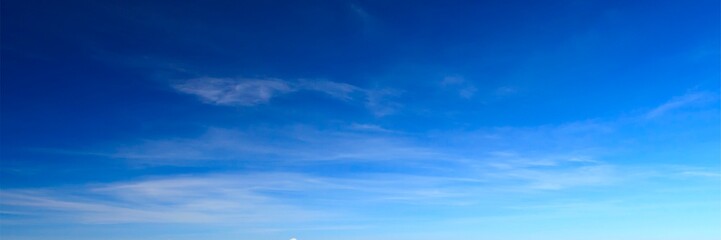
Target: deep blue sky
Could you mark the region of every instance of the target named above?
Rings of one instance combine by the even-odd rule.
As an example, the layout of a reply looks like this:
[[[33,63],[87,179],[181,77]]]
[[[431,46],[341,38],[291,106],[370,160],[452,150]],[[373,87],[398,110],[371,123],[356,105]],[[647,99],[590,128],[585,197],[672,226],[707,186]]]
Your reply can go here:
[[[720,5],[718,1],[254,1],[63,1],[7,0],[2,2],[0,45],[0,236],[4,239],[142,239],[287,239],[294,235],[301,239],[447,239],[465,237],[488,239],[634,239],[719,239],[721,225],[719,90]]]

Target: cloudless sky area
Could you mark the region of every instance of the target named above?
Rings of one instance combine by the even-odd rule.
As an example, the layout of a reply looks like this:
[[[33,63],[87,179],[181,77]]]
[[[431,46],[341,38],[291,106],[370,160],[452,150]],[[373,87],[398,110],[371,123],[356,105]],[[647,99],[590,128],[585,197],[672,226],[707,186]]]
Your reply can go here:
[[[400,1],[396,0],[278,1],[82,1],[2,0],[0,26],[0,240],[58,239],[157,240],[296,239],[419,240],[464,239],[504,240],[721,240],[720,1],[713,0]]]

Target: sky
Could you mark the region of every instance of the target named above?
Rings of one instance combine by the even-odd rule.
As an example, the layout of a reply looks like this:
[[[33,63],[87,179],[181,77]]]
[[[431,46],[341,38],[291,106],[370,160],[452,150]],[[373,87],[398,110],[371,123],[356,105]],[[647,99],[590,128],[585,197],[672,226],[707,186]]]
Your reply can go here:
[[[424,240],[469,238],[491,240],[552,240],[599,239],[640,240],[721,239],[721,18],[719,1],[600,1],[594,0],[506,1],[314,1],[81,1],[3,0],[0,9],[0,236],[3,240],[60,239],[90,240],[182,239],[331,240],[335,239]]]

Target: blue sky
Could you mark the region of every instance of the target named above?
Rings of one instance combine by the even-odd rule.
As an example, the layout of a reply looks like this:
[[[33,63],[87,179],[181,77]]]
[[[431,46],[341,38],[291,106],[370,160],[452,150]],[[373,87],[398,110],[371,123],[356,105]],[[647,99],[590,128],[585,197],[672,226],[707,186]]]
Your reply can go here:
[[[302,1],[67,1],[5,0],[1,9],[0,234],[1,239],[290,239],[461,239],[613,239],[656,240],[721,238],[721,223],[720,28],[719,1]]]

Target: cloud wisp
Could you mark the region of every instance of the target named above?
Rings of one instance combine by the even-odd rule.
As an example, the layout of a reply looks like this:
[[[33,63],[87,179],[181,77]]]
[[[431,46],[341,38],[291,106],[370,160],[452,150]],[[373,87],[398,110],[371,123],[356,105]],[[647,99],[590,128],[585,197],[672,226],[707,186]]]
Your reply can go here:
[[[439,206],[470,206],[482,203],[482,197],[507,195],[509,188],[516,192],[521,188],[529,190],[554,190],[565,189],[568,185],[555,185],[551,187],[535,187],[550,178],[550,174],[577,174],[575,170],[565,173],[557,171],[545,176],[515,172],[496,173],[492,175],[472,174],[457,176],[390,174],[356,174],[340,177],[317,176],[306,174],[282,172],[232,173],[189,176],[166,176],[141,180],[46,189],[13,189],[0,191],[0,196],[3,200],[0,205],[5,213],[13,215],[13,219],[42,222],[65,221],[88,224],[149,223],[219,223],[242,226],[261,225],[268,227],[279,226],[296,222],[319,222],[363,214],[354,212],[352,206],[360,204],[374,206],[412,206],[416,205]],[[499,181],[503,179],[504,185],[487,185],[490,180]],[[588,182],[576,182],[576,186],[589,186]],[[593,175],[598,173],[584,170],[585,175]],[[565,180],[574,181],[579,179],[563,178],[554,182]],[[37,211],[46,213],[36,216]],[[528,180],[525,184],[517,182]],[[518,176],[522,173],[530,176]]]
[[[147,165],[208,165],[212,162],[225,166],[242,164],[250,169],[225,171],[219,174],[169,175],[127,181],[48,188],[0,189],[0,209],[7,217],[3,224],[56,223],[91,224],[187,224],[206,226],[220,226],[247,231],[298,231],[292,229],[330,229],[341,226],[337,231],[378,228],[379,222],[403,225],[414,224],[419,218],[434,223],[452,222],[458,219],[498,219],[503,218],[536,219],[540,216],[577,216],[579,211],[603,212],[608,209],[620,214],[626,210],[621,199],[631,199],[639,195],[655,200],[654,192],[638,193],[650,182],[663,182],[688,192],[688,183],[710,184],[718,181],[718,175],[709,167],[683,167],[665,168],[653,162],[631,166],[624,162],[605,159],[610,143],[624,137],[616,135],[624,127],[622,122],[585,121],[535,127],[506,127],[479,129],[472,131],[412,134],[369,123],[354,123],[341,128],[323,129],[301,125],[241,129],[211,128],[197,137],[152,139],[118,148],[107,156]],[[357,89],[344,84],[315,83],[311,88],[321,89],[338,99],[353,99]],[[594,204],[588,193],[605,195],[611,203]],[[327,172],[308,171],[309,167],[333,168]],[[531,212],[524,216],[518,212]]]
[[[254,175],[236,177],[224,176],[180,177],[169,177],[131,182],[120,182],[111,184],[58,189],[8,190],[0,192],[4,208],[11,207],[17,210],[15,215],[32,219],[36,211],[51,211],[44,215],[45,219],[33,219],[39,221],[75,221],[79,223],[98,224],[129,223],[226,223],[230,222],[239,224],[275,221],[292,214],[297,221],[314,219],[320,217],[320,213],[291,206],[259,193],[258,189],[270,189],[284,185],[277,179],[286,179],[290,176],[276,175]]]
[[[251,106],[269,102],[274,97],[278,95],[290,92],[296,90],[286,82],[276,79],[248,79],[241,81],[236,81],[228,79],[214,78],[200,78],[196,79],[192,79],[173,86],[178,92],[194,95],[200,98],[203,102],[218,105],[226,105]]]
[[[716,97],[712,94],[707,92],[692,92],[684,95],[675,97],[663,104],[657,107],[646,113],[646,118],[650,119],[658,117],[666,114],[675,110],[699,104],[713,100]]]
[[[228,161],[251,161],[261,159],[293,164],[328,162],[379,162],[392,160],[403,161],[417,161],[438,160],[446,158],[440,152],[417,143],[410,138],[390,132],[376,126],[352,125],[348,131],[320,130],[305,126],[294,126],[275,129],[257,129],[247,130],[216,128],[211,128],[204,134],[196,138],[164,139],[147,140],[134,145],[129,145],[118,148],[107,156],[115,158],[127,159],[142,163],[156,165],[179,165]]]
[[[307,80],[289,81],[271,78],[263,79],[231,78],[220,78],[204,77],[184,81],[172,86],[177,92],[197,96],[203,103],[225,106],[252,106],[269,103],[273,98],[294,92],[303,91],[309,91],[322,93],[342,101],[360,101],[376,116],[384,116],[392,113],[399,107],[398,103],[390,101],[389,97],[395,96],[399,92],[389,89],[367,89],[345,83],[322,80]]]
[[[517,165],[529,164],[520,160],[522,156],[533,158],[553,156],[558,156],[579,159],[591,159],[598,147],[595,138],[608,137],[604,135],[610,127],[595,123],[582,123],[526,129],[522,128],[496,128],[460,133],[451,132],[419,135],[390,130],[378,125],[354,123],[344,128],[336,129],[319,129],[311,126],[301,125],[282,126],[271,128],[250,128],[242,129],[220,128],[209,128],[205,133],[195,137],[150,139],[120,146],[114,146],[112,150],[106,151],[106,156],[121,159],[126,159],[133,163],[156,165],[192,165],[213,162],[217,163],[238,161],[250,164],[257,163],[261,164],[268,163],[299,165],[331,163],[367,163],[393,165],[434,167],[439,166],[455,167],[462,164]],[[506,152],[517,156],[499,157],[498,152]]]
[[[388,212],[368,213],[353,206],[384,209],[413,209],[420,206],[431,211],[447,209],[468,209],[468,214],[459,213],[458,217],[479,217],[473,211],[493,207],[488,216],[493,216],[503,209],[511,210],[528,204],[529,199],[545,201],[548,196],[561,195],[578,190],[613,191],[620,186],[626,187],[649,177],[634,177],[615,166],[604,163],[586,163],[580,164],[559,162],[557,166],[520,166],[509,169],[488,167],[483,169],[469,167],[469,171],[440,175],[423,174],[357,173],[340,176],[328,176],[288,172],[243,172],[218,174],[161,176],[137,180],[37,189],[0,189],[2,213],[11,217],[4,220],[4,224],[57,222],[83,224],[116,224],[135,223],[168,224],[217,224],[250,229],[267,228],[267,229],[315,225],[331,222],[335,225],[351,219],[379,220],[391,217]],[[438,221],[449,220],[438,217]]]

